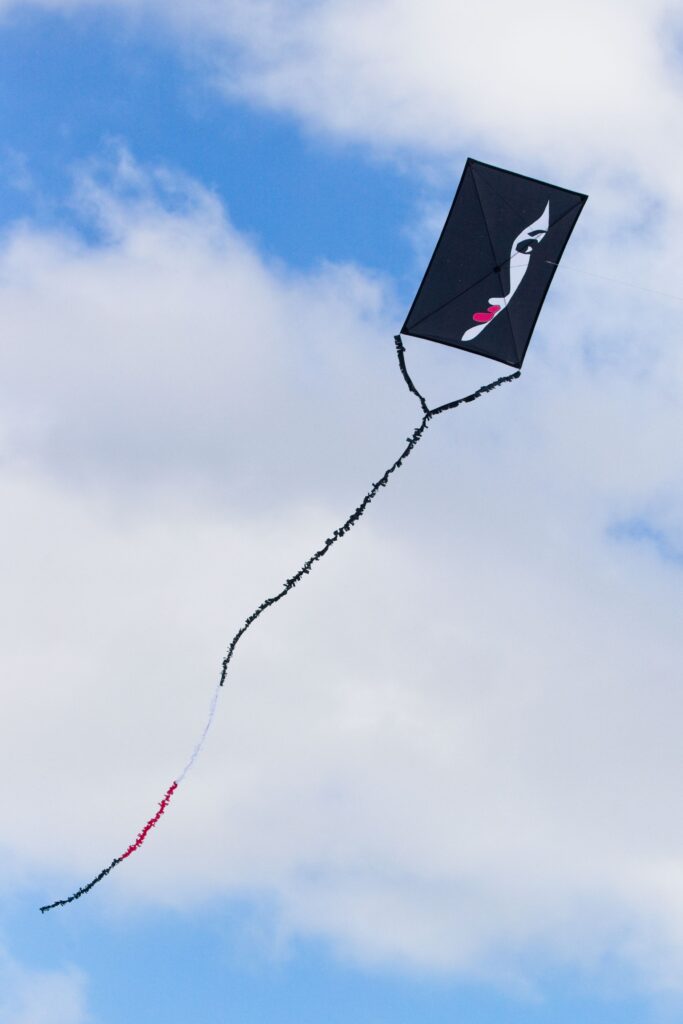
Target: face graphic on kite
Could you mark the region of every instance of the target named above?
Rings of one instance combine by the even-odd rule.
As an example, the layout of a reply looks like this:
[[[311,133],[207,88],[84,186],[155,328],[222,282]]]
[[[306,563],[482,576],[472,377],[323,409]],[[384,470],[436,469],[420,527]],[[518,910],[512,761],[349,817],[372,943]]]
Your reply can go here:
[[[488,298],[487,310],[474,312],[472,319],[476,325],[465,332],[461,340],[467,342],[477,337],[511,300],[526,272],[533,252],[546,235],[549,224],[549,201],[540,217],[521,232],[513,241],[509,261],[510,286],[508,295]]]

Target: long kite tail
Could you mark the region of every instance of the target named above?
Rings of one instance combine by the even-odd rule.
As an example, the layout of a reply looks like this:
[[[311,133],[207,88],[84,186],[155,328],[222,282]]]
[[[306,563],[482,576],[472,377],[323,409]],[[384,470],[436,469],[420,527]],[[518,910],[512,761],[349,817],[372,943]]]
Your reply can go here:
[[[419,400],[423,415],[421,421],[406,440],[406,445],[397,459],[371,487],[361,502],[341,526],[337,528],[275,595],[267,598],[249,615],[229,643],[221,668],[220,676],[211,699],[206,723],[189,759],[181,772],[166,791],[157,811],[149,820],[123,854],[117,857],[92,880],[68,897],[40,907],[41,913],[66,905],[82,897],[101,881],[116,867],[140,848],[165,811],[174,793],[193,765],[202,749],[215,715],[218,698],[237,644],[254,622],[268,609],[285,597],[313,568],[315,564],[325,556],[332,546],[353,528],[381,489],[387,485],[391,476],[405,461],[422,438],[431,420],[436,416],[475,400],[499,386],[520,376],[520,371],[502,377],[455,401],[430,409],[425,399],[415,386],[408,372],[405,361],[405,350],[401,338],[398,334],[395,338],[396,350],[401,373],[408,388]]]

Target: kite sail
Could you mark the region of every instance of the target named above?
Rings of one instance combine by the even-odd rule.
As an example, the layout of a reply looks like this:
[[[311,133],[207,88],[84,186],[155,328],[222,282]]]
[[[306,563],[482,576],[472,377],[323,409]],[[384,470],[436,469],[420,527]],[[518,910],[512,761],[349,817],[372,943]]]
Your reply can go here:
[[[247,617],[229,643],[212,696],[204,728],[185,766],[167,789],[156,811],[129,846],[93,879],[67,897],[40,907],[41,913],[68,904],[82,897],[143,845],[203,748],[215,715],[219,696],[238,642],[261,615],[287,595],[361,518],[370,503],[412,452],[435,417],[477,399],[505,383],[518,378],[534,327],[559,261],[587,196],[468,158],[448,217],[401,333],[454,346],[517,368],[516,372],[500,378],[459,399],[431,408],[412,380],[405,362],[405,350],[400,333],[395,339],[399,368],[407,387],[420,403],[422,419],[407,439],[401,454],[372,486],[358,506],[291,577]]]
[[[446,222],[422,282],[402,329],[402,333],[450,345],[520,368],[543,303],[564,249],[588,196],[474,160],[468,159]]]

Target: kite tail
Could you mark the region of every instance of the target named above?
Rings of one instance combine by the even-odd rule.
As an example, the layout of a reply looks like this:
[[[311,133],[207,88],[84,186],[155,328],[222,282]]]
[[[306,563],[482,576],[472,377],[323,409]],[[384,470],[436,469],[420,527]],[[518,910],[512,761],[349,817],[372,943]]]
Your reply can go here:
[[[40,907],[41,913],[66,905],[82,897],[107,876],[111,871],[142,846],[152,828],[157,824],[176,790],[194,764],[202,749],[215,716],[219,695],[237,644],[254,622],[269,608],[285,597],[332,547],[355,526],[379,491],[387,485],[392,474],[400,468],[422,438],[431,420],[436,416],[475,400],[506,382],[519,378],[520,371],[502,377],[455,401],[430,409],[425,399],[415,386],[408,372],[405,361],[405,350],[401,337],[397,334],[395,341],[399,367],[408,388],[419,400],[423,414],[421,421],[406,440],[406,445],[397,459],[371,487],[361,502],[343,524],[334,531],[320,548],[312,554],[296,573],[288,579],[276,594],[265,599],[246,619],[229,644],[221,666],[220,676],[211,699],[206,723],[198,741],[184,768],[168,789],[159,804],[159,809],[147,823],[122,855],[117,857],[90,882],[65,899]]]
[[[313,567],[316,562],[323,558],[334,544],[349,532],[358,521],[381,488],[387,484],[391,475],[400,467],[416,446],[427,428],[430,416],[425,415],[420,423],[406,440],[407,444],[399,457],[372,486],[361,502],[347,520],[328,537],[325,542],[303,565],[293,576],[288,579],[278,593],[265,599],[247,618],[240,629],[232,639],[223,662],[219,686],[223,686],[229,665],[238,642],[248,629],[265,610],[278,602],[290,592]]]
[[[159,809],[156,813],[146,824],[140,832],[134,842],[130,844],[124,853],[114,859],[109,866],[104,869],[89,883],[75,891],[71,896],[40,907],[41,914],[56,907],[64,906],[82,897],[101,881],[118,865],[141,847],[150,831],[157,823],[165,811],[177,787],[178,783],[175,780],[167,790],[159,805]]]

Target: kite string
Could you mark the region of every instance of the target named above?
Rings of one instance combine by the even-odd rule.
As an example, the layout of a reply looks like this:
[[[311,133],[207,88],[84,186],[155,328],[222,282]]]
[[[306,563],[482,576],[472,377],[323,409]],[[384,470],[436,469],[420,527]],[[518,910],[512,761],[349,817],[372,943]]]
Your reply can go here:
[[[679,301],[683,301],[683,296],[654,289],[631,282],[619,279],[585,270],[563,260],[562,265],[563,269],[567,269],[571,272],[576,272],[588,276],[607,281],[611,283],[665,297]],[[561,265],[557,262],[545,259],[545,262],[556,267]]]
[[[215,716],[220,691],[225,681],[227,670],[239,640],[262,613],[288,594],[341,537],[345,536],[358,521],[381,488],[387,484],[391,476],[412,452],[424,434],[431,419],[462,404],[469,403],[507,382],[519,378],[520,371],[500,378],[455,401],[430,409],[409,375],[405,361],[405,350],[401,338],[398,334],[394,339],[400,370],[408,389],[419,400],[423,413],[422,420],[406,440],[406,446],[396,460],[372,486],[361,502],[347,519],[283,586],[279,592],[263,601],[245,621],[230,642],[221,669],[220,677],[211,699],[207,719],[202,733],[182,771],[167,790],[158,806],[158,810],[149,820],[123,854],[117,857],[90,882],[77,890],[70,896],[39,908],[41,913],[66,905],[82,897],[107,876],[112,870],[140,848],[165,811],[176,790],[194,764],[204,745]]]

